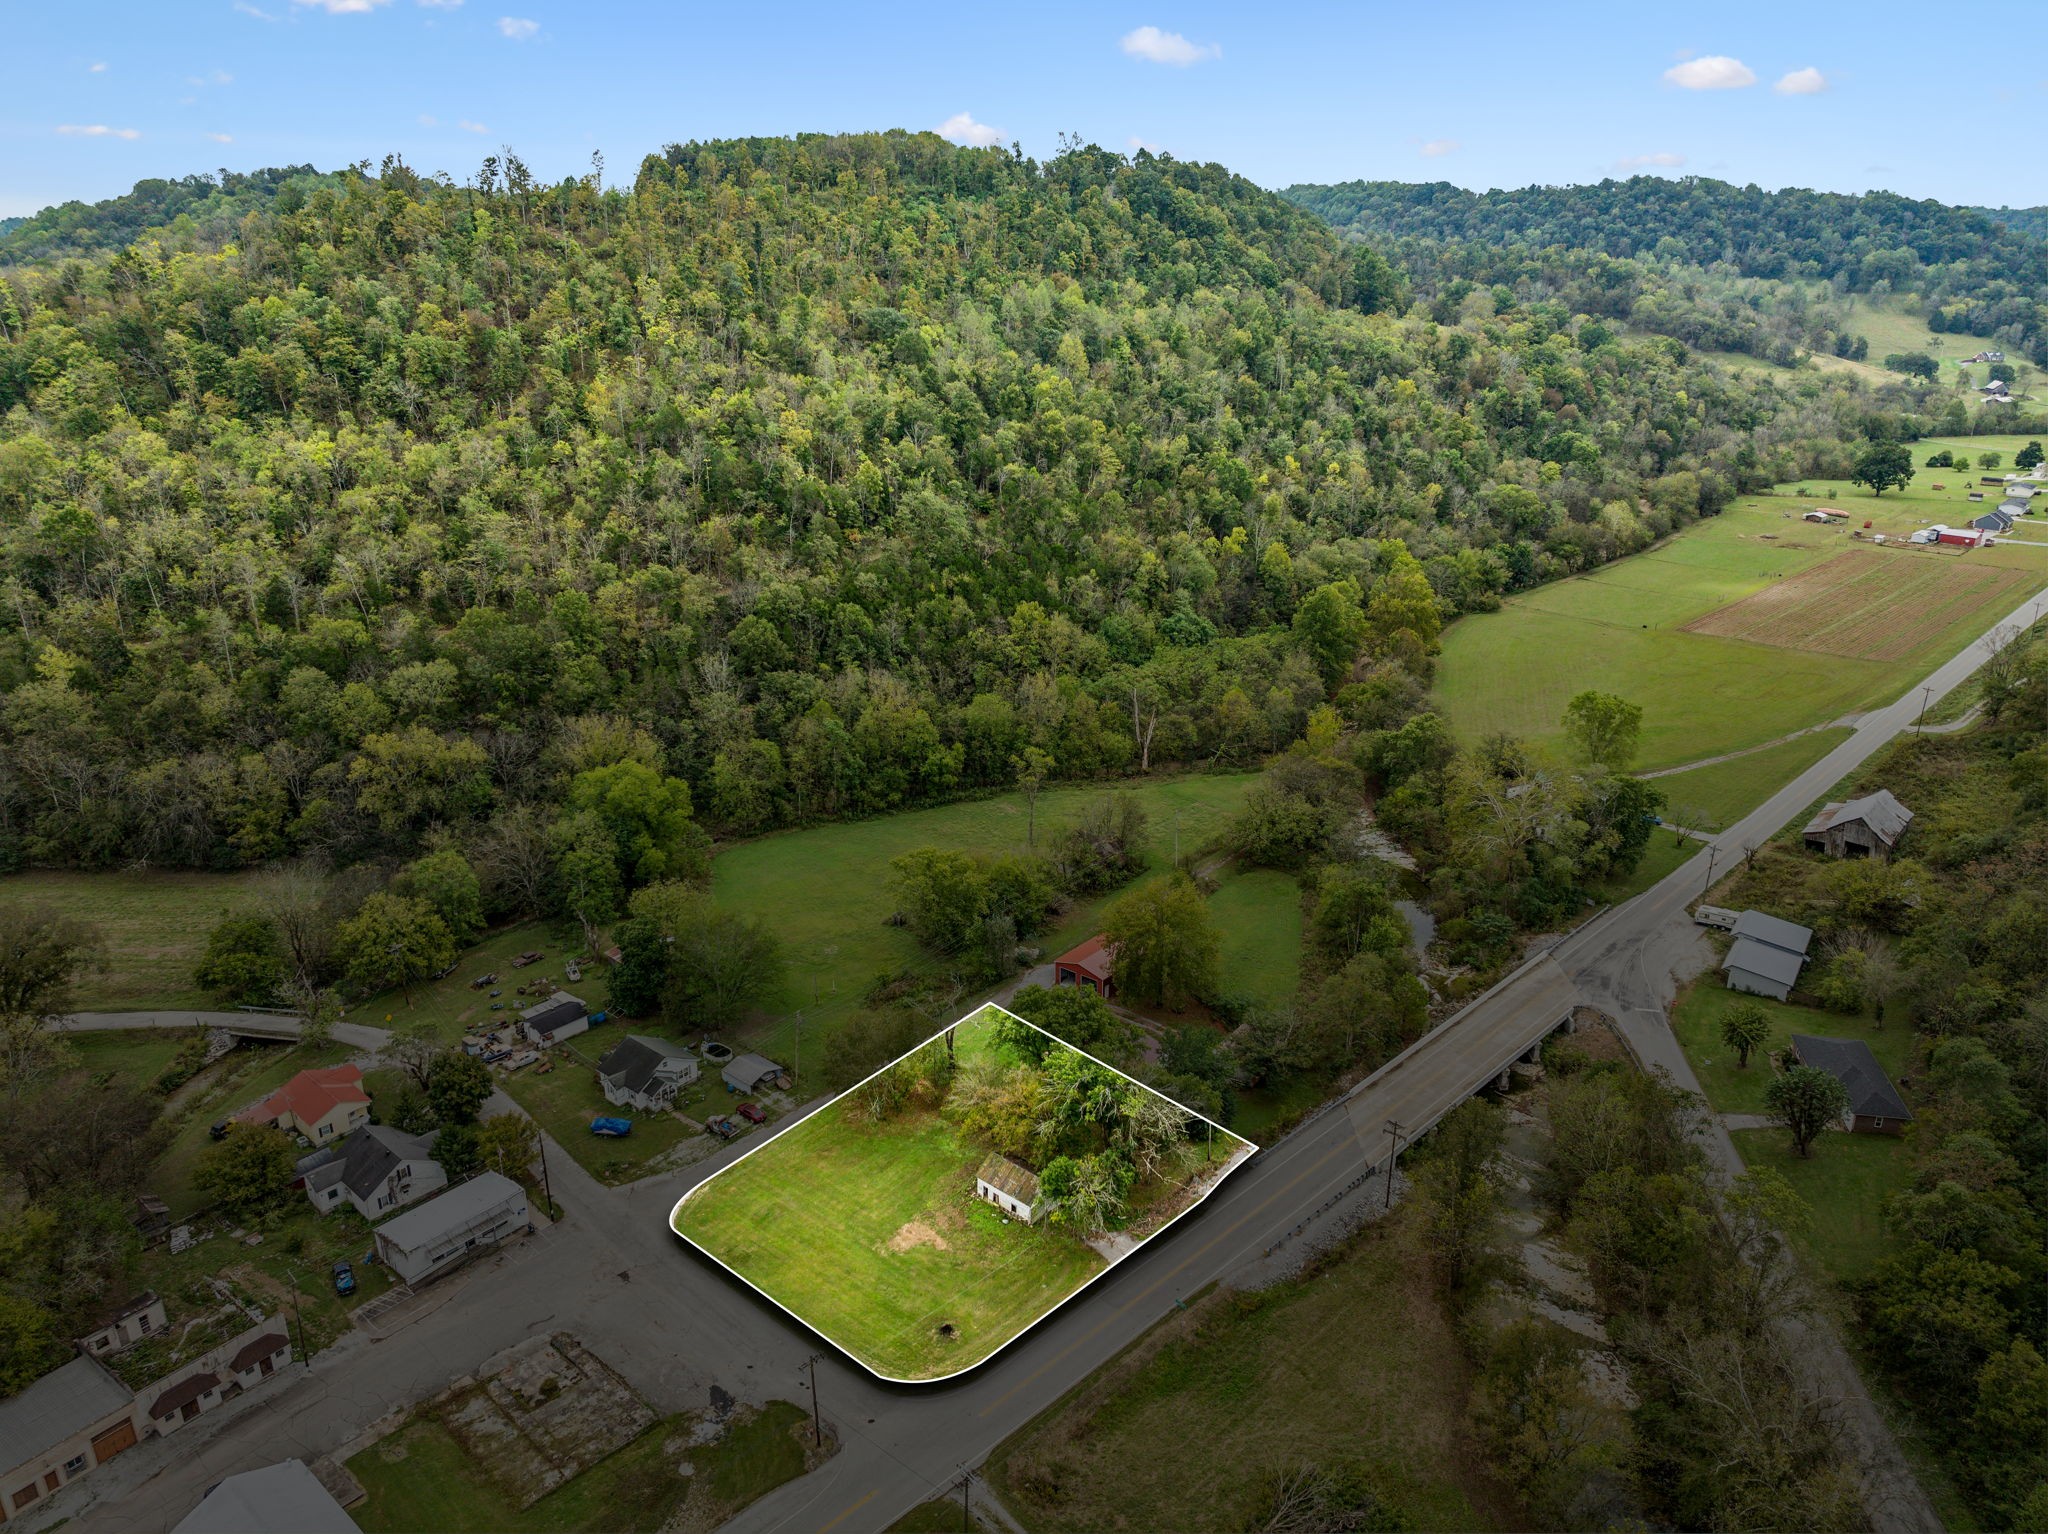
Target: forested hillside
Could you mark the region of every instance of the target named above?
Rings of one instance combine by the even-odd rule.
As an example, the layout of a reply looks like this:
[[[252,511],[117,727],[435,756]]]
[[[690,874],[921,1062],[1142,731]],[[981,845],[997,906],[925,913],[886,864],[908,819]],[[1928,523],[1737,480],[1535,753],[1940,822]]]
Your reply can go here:
[[[1983,216],[1991,222],[2002,225],[2013,232],[2039,238],[2048,238],[2048,207],[2015,208],[2009,207],[1979,207],[1969,210]]]
[[[308,165],[260,169],[246,174],[223,171],[217,176],[194,174],[174,180],[150,179],[138,182],[127,194],[95,204],[73,201],[43,210],[32,217],[0,220],[0,267],[65,255],[118,249],[148,232],[159,232],[166,241],[184,245],[207,240],[217,243],[231,235],[237,219],[283,195],[288,203],[329,178]]]
[[[196,233],[0,274],[0,862],[239,866],[306,852],[343,862],[414,849],[439,827],[501,870],[570,856],[562,812],[613,810],[603,851],[630,884],[650,836],[673,856],[686,820],[729,831],[892,808],[1032,776],[1108,776],[1176,760],[1244,761],[1290,742],[1366,656],[1416,671],[1443,616],[1635,549],[1752,484],[1845,467],[1864,404],[1844,382],[1741,379],[1552,302],[1447,327],[1405,313],[1404,280],[1381,257],[1220,168],[1076,148],[1048,164],[897,134],[671,146],[620,187],[592,175],[543,187],[511,156],[461,186],[402,166],[284,185],[213,244]]]
[[[2048,365],[2048,244],[1996,224],[1984,212],[1877,192],[1856,196],[1791,189],[1775,192],[1698,177],[1638,177],[1595,184],[1474,193],[1445,183],[1354,182],[1331,186],[1296,185],[1283,194],[1340,228],[1368,236],[1410,237],[1462,245],[1599,252],[1609,257],[1719,269],[1733,276],[1784,283],[1823,281],[1843,294],[1912,293],[1922,300],[1930,329],[1997,336]]]

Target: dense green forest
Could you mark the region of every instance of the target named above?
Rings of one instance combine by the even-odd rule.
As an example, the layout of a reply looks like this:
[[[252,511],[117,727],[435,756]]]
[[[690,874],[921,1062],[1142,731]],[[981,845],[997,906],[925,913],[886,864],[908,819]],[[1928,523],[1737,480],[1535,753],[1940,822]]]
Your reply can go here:
[[[2048,207],[2017,208],[2003,207],[1976,207],[1969,210],[2016,233],[2041,238],[2048,238]]]
[[[1750,487],[1807,472],[1841,473],[1867,402],[1841,381],[1743,379],[1550,301],[1448,326],[1408,312],[1404,278],[1381,257],[1221,168],[1075,147],[1047,164],[903,133],[671,146],[620,187],[592,175],[543,187],[510,155],[460,185],[391,162],[306,186],[290,172],[217,243],[196,225],[95,257],[28,264],[0,277],[0,862],[238,866],[298,853],[344,862],[410,851],[437,829],[528,866],[557,811],[592,808],[591,772],[646,774],[674,865],[681,819],[727,831],[893,808],[1037,775],[1110,776],[1174,761],[1245,761],[1286,744],[1362,663],[1390,657],[1427,670],[1417,632],[1514,589],[1629,552]],[[633,882],[635,830],[613,817],[621,878]]]
[[[0,220],[0,267],[61,256],[120,249],[148,232],[180,246],[204,241],[217,244],[232,236],[237,221],[246,213],[270,205],[289,185],[295,189],[288,199],[333,178],[321,175],[310,164],[237,173],[224,170],[217,175],[195,174],[173,180],[149,179],[136,183],[129,193],[91,205],[77,200],[46,209],[31,217]]]
[[[1792,189],[1774,192],[1697,177],[1637,177],[1586,185],[1475,193],[1444,183],[1351,182],[1333,186],[1296,185],[1283,194],[1342,229],[1368,237],[1404,237],[1483,248],[1517,247],[1520,252],[1595,252],[1622,262],[1682,264],[1734,277],[1783,284],[1823,283],[1839,294],[1916,294],[1931,330],[1992,335],[2048,365],[2048,243],[1997,224],[1983,211],[1875,192],[1857,196]]]

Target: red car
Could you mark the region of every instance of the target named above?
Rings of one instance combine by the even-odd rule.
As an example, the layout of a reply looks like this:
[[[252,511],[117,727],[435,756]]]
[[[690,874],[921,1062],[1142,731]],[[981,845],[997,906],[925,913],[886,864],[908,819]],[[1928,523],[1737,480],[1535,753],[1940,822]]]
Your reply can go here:
[[[739,1104],[736,1111],[749,1122],[757,1125],[766,1122],[767,1115],[752,1101]]]

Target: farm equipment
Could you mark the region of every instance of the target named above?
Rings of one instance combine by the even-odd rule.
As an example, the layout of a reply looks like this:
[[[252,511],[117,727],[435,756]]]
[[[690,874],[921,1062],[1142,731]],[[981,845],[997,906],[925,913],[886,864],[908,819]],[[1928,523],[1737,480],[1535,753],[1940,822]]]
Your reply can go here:
[[[601,1116],[592,1120],[589,1127],[592,1134],[600,1137],[621,1138],[630,1134],[633,1126],[631,1119],[608,1116]]]

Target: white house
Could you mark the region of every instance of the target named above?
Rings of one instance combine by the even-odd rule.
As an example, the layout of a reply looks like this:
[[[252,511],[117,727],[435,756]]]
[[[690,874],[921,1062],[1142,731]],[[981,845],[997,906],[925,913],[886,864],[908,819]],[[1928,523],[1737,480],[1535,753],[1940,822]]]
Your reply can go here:
[[[104,1356],[119,1352],[145,1337],[162,1331],[167,1326],[167,1315],[163,1301],[154,1292],[144,1292],[105,1312],[98,1326],[75,1341],[80,1354]]]
[[[415,1136],[385,1125],[369,1125],[355,1131],[339,1146],[314,1152],[297,1163],[309,1199],[324,1215],[345,1201],[366,1219],[373,1222],[448,1185],[443,1168],[432,1157],[432,1136]]]
[[[566,992],[556,992],[553,996],[533,1006],[523,1009],[519,1015],[519,1026],[529,1040],[537,1045],[550,1045],[587,1032],[589,1027],[589,1010],[582,1001]]]
[[[135,1445],[139,1439],[135,1394],[93,1357],[78,1357],[46,1374],[9,1399],[0,1400],[0,1521],[20,1515],[41,1499]]]
[[[682,1088],[699,1080],[699,1062],[690,1051],[671,1042],[647,1036],[628,1035],[603,1058],[598,1067],[600,1086],[608,1102],[616,1106],[630,1106],[647,1112],[666,1110]]]
[[[357,1534],[357,1525],[301,1459],[290,1460],[229,1476],[214,1485],[191,1512],[173,1528],[172,1534],[271,1534],[282,1529],[297,1534]]]
[[[146,1408],[146,1427],[153,1436],[168,1436],[217,1406],[279,1373],[292,1357],[286,1326],[282,1319],[261,1320],[143,1389],[137,1398]]]
[[[1039,1176],[1012,1158],[992,1153],[977,1172],[976,1196],[999,1207],[1027,1223],[1034,1223],[1056,1207],[1056,1202],[1043,1197]]]
[[[451,1270],[481,1250],[486,1250],[524,1231],[530,1222],[526,1195],[515,1181],[488,1170],[387,1221],[373,1233],[378,1257],[404,1282],[417,1283]]]

